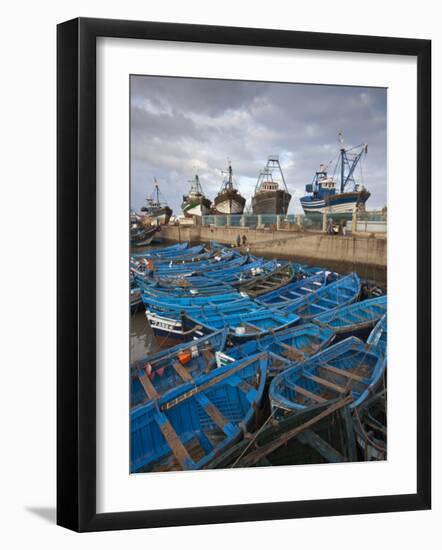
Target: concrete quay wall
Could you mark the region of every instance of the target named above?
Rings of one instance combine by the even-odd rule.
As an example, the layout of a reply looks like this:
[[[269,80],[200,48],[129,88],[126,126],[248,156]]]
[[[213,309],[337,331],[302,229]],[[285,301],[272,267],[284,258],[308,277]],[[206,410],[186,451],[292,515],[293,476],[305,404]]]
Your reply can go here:
[[[235,243],[237,235],[246,235],[247,243],[251,253],[261,256],[292,260],[313,265],[322,265],[343,273],[355,271],[361,276],[381,282],[386,282],[387,256],[387,240],[385,235],[363,234],[354,234],[345,236],[331,235],[315,232],[258,230],[243,228],[193,226],[189,227],[166,226],[161,229],[164,240],[177,241],[189,240],[194,243],[201,242],[208,242],[212,240],[229,245]]]

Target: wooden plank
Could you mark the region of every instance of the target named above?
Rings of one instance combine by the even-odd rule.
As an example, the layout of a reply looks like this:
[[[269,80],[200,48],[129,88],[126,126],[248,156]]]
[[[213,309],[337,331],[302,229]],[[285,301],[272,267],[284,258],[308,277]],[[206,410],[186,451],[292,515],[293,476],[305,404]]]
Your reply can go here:
[[[209,399],[206,395],[198,394],[196,398],[200,405],[220,429],[223,430],[226,425],[230,423],[224,416],[221,412]]]
[[[188,399],[210,388],[233,375],[242,370],[254,362],[259,360],[267,355],[265,351],[241,363],[235,367],[227,370],[227,371],[213,378],[205,383],[195,387],[161,406],[161,410],[167,410]]]
[[[302,387],[295,384],[290,384],[290,386],[293,390],[302,395],[318,403],[323,403],[327,401],[327,400],[307,390]]]
[[[249,328],[253,330],[258,332],[262,332],[260,328],[253,324],[247,322],[243,322],[241,323],[245,328]]]
[[[298,439],[302,444],[307,445],[313,448],[324,458],[330,463],[335,463],[344,462],[345,460],[344,456],[326,441],[310,429],[308,429],[298,435]]]
[[[193,381],[192,377],[179,361],[172,361],[172,365],[175,371],[180,377],[183,381],[188,382]]]
[[[170,422],[166,418],[163,414],[162,416],[162,421],[158,421],[157,423],[172,452],[182,468],[184,470],[188,469],[189,462],[193,462],[191,458],[183,444],[179,438]]]
[[[146,394],[151,400],[156,399],[160,396],[159,395],[149,378],[144,368],[142,372],[138,371],[138,377],[146,393]]]
[[[262,446],[246,455],[235,463],[234,466],[250,466],[257,463],[257,461],[266,456],[288,442],[291,439],[298,436],[302,432],[314,425],[318,422],[342,408],[346,406],[354,400],[351,396],[348,396],[332,405],[317,415],[307,421],[303,424],[286,432],[279,437]]]
[[[342,369],[340,369],[331,365],[325,364],[324,365],[320,365],[320,369],[321,368],[328,371],[345,377],[352,380],[359,382],[364,382],[364,378],[360,376]]]
[[[303,360],[304,360],[305,357],[303,353],[298,349],[294,347],[282,342],[278,342],[280,346],[287,350],[287,356],[298,361]]]
[[[346,392],[346,388],[329,381],[325,379],[312,374],[309,374],[303,371],[302,376],[321,385],[339,393],[344,393]]]

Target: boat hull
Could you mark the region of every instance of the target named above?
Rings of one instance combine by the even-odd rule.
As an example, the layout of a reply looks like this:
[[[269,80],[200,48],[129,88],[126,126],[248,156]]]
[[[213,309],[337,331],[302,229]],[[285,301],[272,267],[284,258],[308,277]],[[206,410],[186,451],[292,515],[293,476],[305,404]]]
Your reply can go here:
[[[204,198],[188,200],[183,202],[182,207],[183,212],[186,218],[190,218],[194,216],[200,217],[204,215],[208,215],[210,213],[211,203],[209,199]]]
[[[219,194],[214,200],[214,205],[216,214],[232,215],[233,214],[242,214],[243,212],[246,201],[246,199],[240,195],[235,191],[227,191]]]
[[[355,211],[361,210],[365,207],[365,203],[371,195],[365,188],[364,190],[357,192],[342,193],[321,198],[316,199],[310,196],[306,196],[300,199],[305,214],[317,213],[340,214],[351,214]]]
[[[254,214],[286,214],[288,209],[291,198],[290,194],[282,189],[274,191],[265,191],[257,192],[252,198],[252,209]]]
[[[172,214],[172,209],[166,206],[162,208],[156,209],[154,211],[150,211],[143,206],[140,210],[145,212],[144,219],[149,222],[153,225],[167,225],[169,221]]]

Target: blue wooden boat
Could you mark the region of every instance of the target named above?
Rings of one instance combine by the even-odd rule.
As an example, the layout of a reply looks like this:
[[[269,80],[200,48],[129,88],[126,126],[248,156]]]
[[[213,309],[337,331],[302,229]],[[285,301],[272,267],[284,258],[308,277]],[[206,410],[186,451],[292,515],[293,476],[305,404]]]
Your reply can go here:
[[[258,260],[243,265],[237,268],[231,269],[223,269],[209,272],[208,276],[212,278],[221,279],[226,282],[235,286],[238,286],[254,279],[255,277],[263,275],[265,273],[269,273],[275,271],[278,267],[276,260],[268,261],[259,258]]]
[[[257,302],[264,306],[271,307],[280,307],[286,305],[294,300],[309,294],[314,293],[327,283],[327,278],[324,272],[307,278],[296,281],[273,291],[267,293],[257,298]]]
[[[304,362],[285,370],[274,378],[270,386],[269,393],[272,407],[278,409],[280,413],[301,411],[310,406],[320,403],[324,403],[350,392],[353,398],[350,409],[357,407],[370,395],[374,393],[382,378],[386,364],[383,354],[374,346],[367,345],[356,337],[349,337],[317,354]]]
[[[386,312],[387,308],[387,296],[380,297],[366,300],[349,305],[335,310],[331,312],[321,314],[313,319],[314,322],[331,329],[338,335],[357,335],[364,331],[365,332],[374,327],[374,326]]]
[[[130,309],[131,313],[134,313],[141,309],[143,305],[141,288],[136,287],[134,287],[130,289]]]
[[[239,312],[219,311],[189,315],[185,314],[181,316],[183,331],[186,333],[191,330],[200,331],[204,333],[209,333],[224,327],[229,328],[229,340],[234,343],[240,343],[255,338],[264,336],[287,328],[299,321],[299,317],[294,314],[261,308],[244,313]]]
[[[309,320],[318,315],[350,304],[358,298],[360,290],[360,279],[356,273],[352,273],[348,275],[338,279],[329,285],[323,286],[315,292],[288,303],[282,307],[278,308],[281,311],[294,313],[303,319],[304,321]]]
[[[190,277],[162,278],[155,277],[154,279],[144,278],[141,285],[141,289],[154,289],[157,293],[161,293],[168,296],[207,295],[235,292],[235,289],[230,285],[221,281],[212,279],[208,277],[194,275]]]
[[[158,292],[154,289],[144,289],[143,298],[146,304],[155,307],[160,307],[166,310],[176,311],[180,311],[187,308],[200,307],[204,307],[212,305],[227,306],[238,300],[245,301],[252,301],[246,295],[242,295],[234,290],[227,293],[220,293],[209,295],[190,294],[178,296],[179,295],[167,294],[162,292]]]
[[[180,319],[181,314],[184,313],[191,316],[195,315],[200,316],[236,314],[246,313],[258,309],[257,304],[248,297],[244,297],[239,294],[233,295],[228,295],[227,302],[217,300],[221,295],[203,297],[204,302],[198,303],[193,303],[186,298],[177,301],[159,300],[152,297],[145,293],[143,293],[142,298],[146,310],[174,319]]]
[[[185,383],[191,383],[199,376],[207,373],[216,368],[216,352],[224,348],[226,340],[227,331],[223,329],[207,336],[169,348],[138,360],[131,364],[131,407],[145,403],[152,399],[156,399],[167,391]]]
[[[367,340],[367,345],[376,346],[380,350],[382,354],[386,355],[387,343],[387,314],[386,312],[378,322],[371,332]]]
[[[206,273],[210,276],[216,272],[233,272],[238,268],[247,262],[248,258],[246,256],[238,257],[230,257],[224,260],[218,256],[217,257],[194,262],[176,262],[171,259],[168,263],[158,264],[153,265],[155,275],[162,277],[175,277],[178,275],[185,275],[189,276],[195,273]]]
[[[163,257],[171,255],[179,254],[185,250],[189,251],[193,253],[199,253],[204,249],[204,245],[198,245],[195,247],[189,248],[189,242],[185,241],[187,242],[179,243],[165,247],[152,248],[148,250],[132,254],[133,257],[138,258],[159,257]]]
[[[201,261],[210,259],[214,257],[213,252],[203,252],[199,254],[188,253],[184,252],[176,255],[166,257],[162,256],[152,258],[154,266],[164,265],[168,265],[171,261],[175,264],[182,263],[188,263]]]
[[[218,360],[220,364],[224,364],[248,357],[261,351],[269,352],[269,366],[268,377],[273,377],[284,369],[296,363],[305,361],[307,358],[319,352],[331,344],[335,336],[334,332],[330,329],[321,327],[314,324],[306,324],[292,327],[284,331],[261,338],[250,340],[245,343],[231,347],[226,347],[223,351],[218,353]]]
[[[273,271],[267,271],[260,275],[256,275],[249,281],[244,282],[242,281],[237,285],[240,290],[250,296],[256,298],[269,292],[269,291],[279,289],[291,283],[296,276],[296,272],[290,263],[279,267]]]
[[[256,409],[262,398],[266,380],[267,354],[261,354],[215,370],[194,380],[166,393],[161,397],[133,409],[130,415],[131,443],[130,472],[180,470],[192,470],[204,468],[243,436],[243,432],[252,426]]]

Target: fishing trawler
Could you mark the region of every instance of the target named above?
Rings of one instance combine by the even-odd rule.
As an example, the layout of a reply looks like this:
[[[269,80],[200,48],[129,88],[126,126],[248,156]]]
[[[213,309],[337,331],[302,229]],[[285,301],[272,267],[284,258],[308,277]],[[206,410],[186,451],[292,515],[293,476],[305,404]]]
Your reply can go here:
[[[244,197],[239,194],[238,190],[234,187],[232,167],[229,161],[228,170],[225,177],[219,192],[214,201],[214,207],[216,214],[242,214],[245,206],[246,200]]]
[[[370,192],[361,184],[356,183],[355,172],[357,166],[367,154],[368,144],[363,144],[353,147],[345,148],[342,133],[338,133],[341,145],[338,160],[335,165],[333,176],[328,176],[327,169],[322,163],[316,173],[311,184],[307,184],[305,189],[308,194],[300,199],[301,204],[306,214],[316,213],[347,214],[351,215],[355,211],[364,211],[366,202],[370,196]],[[339,190],[337,190],[337,182],[335,178],[336,173],[340,174]]]
[[[252,199],[252,209],[254,214],[286,214],[291,199],[291,195],[288,190],[282,170],[280,165],[278,156],[269,156],[266,165],[259,175],[255,189],[255,193]],[[275,172],[279,174],[279,180],[274,178]]]
[[[155,178],[155,183],[154,190],[151,196],[146,199],[146,206],[141,207],[141,211],[145,213],[144,219],[154,225],[167,225],[172,214],[172,210],[162,196]]]
[[[187,195],[183,195],[182,209],[185,217],[191,217],[195,216],[200,217],[210,213],[211,205],[211,201],[204,195],[201,184],[199,180],[199,176],[196,174],[194,179],[190,181],[191,185],[190,189]]]

